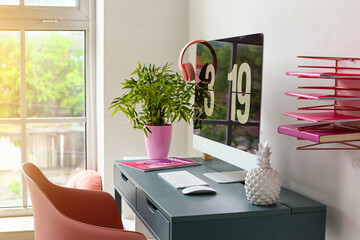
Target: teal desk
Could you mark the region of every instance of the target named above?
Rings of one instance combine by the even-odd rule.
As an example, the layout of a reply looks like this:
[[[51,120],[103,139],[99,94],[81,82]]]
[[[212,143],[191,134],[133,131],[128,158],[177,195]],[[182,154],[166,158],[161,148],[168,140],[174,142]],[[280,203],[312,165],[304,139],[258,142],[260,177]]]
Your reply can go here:
[[[243,183],[219,184],[204,176],[203,173],[218,171],[225,171],[238,170],[240,169],[217,159],[204,161],[196,158],[195,160],[203,162],[200,166],[145,172],[128,167],[123,167],[114,162],[115,199],[121,211],[121,198],[124,198],[131,208],[148,229],[157,239],[166,240],[213,240],[226,240],[230,239],[253,240],[325,240],[325,231],[326,206],[287,189],[282,187],[279,201],[274,206],[255,206],[248,202],[246,198]],[[217,190],[217,195],[183,195],[181,191],[174,188],[157,175],[161,171],[178,171],[186,170],[208,183]]]

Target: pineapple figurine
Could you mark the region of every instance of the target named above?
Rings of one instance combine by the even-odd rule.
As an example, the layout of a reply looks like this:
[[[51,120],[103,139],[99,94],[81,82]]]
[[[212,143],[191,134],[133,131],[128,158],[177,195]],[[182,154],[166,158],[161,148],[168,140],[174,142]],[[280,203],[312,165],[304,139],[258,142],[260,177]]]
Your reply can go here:
[[[279,196],[281,187],[281,182],[280,177],[278,172],[271,167],[270,163],[270,159],[271,151],[267,141],[264,146],[259,143],[258,147],[258,151],[256,151],[258,163],[259,168],[255,168],[251,170],[246,174],[245,183],[245,191],[247,198],[252,204],[257,205],[271,205],[275,203]]]

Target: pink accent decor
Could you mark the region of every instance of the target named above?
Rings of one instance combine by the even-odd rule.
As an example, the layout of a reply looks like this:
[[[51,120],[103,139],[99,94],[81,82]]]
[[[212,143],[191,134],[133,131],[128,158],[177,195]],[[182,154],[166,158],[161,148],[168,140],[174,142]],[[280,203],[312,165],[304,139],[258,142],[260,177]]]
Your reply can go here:
[[[286,75],[295,76],[301,77],[314,78],[320,78],[321,73],[315,72],[286,72]]]
[[[122,162],[118,164],[131,167],[145,171],[149,171],[163,169],[175,168],[182,167],[200,165],[201,163],[187,159],[180,158],[176,157],[170,157],[166,158],[154,159],[141,160],[126,162]]]
[[[278,126],[278,131],[279,133],[318,143],[336,142],[351,141],[360,140],[360,131],[350,127],[346,127],[345,125],[341,125],[337,126],[332,124],[291,124],[289,125],[282,125]]]
[[[66,187],[78,189],[98,190],[101,191],[102,189],[102,180],[101,175],[97,172],[93,170],[83,170],[78,172],[73,176],[72,176],[66,185]]]
[[[299,98],[317,100],[360,100],[360,96],[343,95],[327,94],[318,94],[304,93],[286,92],[285,93],[286,95],[298,97]]]
[[[353,116],[341,114],[334,112],[325,112],[305,113],[297,113],[283,112],[284,115],[303,120],[320,123],[332,122],[351,121],[355,121],[360,120],[360,117]]]
[[[166,158],[168,155],[170,147],[171,141],[172,131],[172,127],[171,123],[163,126],[157,126],[145,125],[150,129],[151,133],[148,132],[148,136],[147,138],[145,134],[145,143],[148,156],[149,159]]]
[[[146,240],[145,236],[140,233],[124,230],[123,227],[120,213],[113,197],[108,192],[68,188],[59,186],[51,183],[35,165],[31,163],[24,163],[22,166],[22,171],[25,177],[29,190],[33,206],[34,224],[35,230],[34,232],[36,240],[78,240],[82,239],[91,240],[117,240],[121,239],[134,240]]]
[[[360,78],[360,74],[339,73],[328,72],[286,72],[286,75],[302,77],[309,78],[343,78],[350,79],[355,78],[353,79],[358,79]]]

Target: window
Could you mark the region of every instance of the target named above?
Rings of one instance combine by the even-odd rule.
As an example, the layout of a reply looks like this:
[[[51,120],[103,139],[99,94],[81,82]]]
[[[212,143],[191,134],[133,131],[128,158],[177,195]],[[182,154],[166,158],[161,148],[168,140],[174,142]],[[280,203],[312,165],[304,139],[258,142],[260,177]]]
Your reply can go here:
[[[25,0],[24,3],[25,5],[32,6],[49,6],[66,7],[75,7],[77,6],[76,3],[78,1],[74,0],[55,0],[57,1],[51,0]]]
[[[64,0],[60,1],[46,0],[0,0],[0,155],[0,209],[9,208],[25,208],[31,204],[25,183],[20,170],[22,163],[29,161],[34,163],[41,168],[45,175],[53,182],[60,185],[65,185],[70,175],[79,170],[87,167],[90,151],[94,151],[94,146],[90,146],[93,136],[93,127],[90,115],[92,103],[89,98],[91,82],[89,75],[91,52],[89,46],[90,32],[89,1],[81,0]]]
[[[76,7],[77,5],[77,1],[75,0],[55,0],[57,1],[51,0],[24,0],[24,5],[27,6],[48,6],[67,7]],[[0,0],[0,5],[20,5],[20,0]]]
[[[20,4],[20,0],[0,0],[0,4],[3,5],[18,5]]]

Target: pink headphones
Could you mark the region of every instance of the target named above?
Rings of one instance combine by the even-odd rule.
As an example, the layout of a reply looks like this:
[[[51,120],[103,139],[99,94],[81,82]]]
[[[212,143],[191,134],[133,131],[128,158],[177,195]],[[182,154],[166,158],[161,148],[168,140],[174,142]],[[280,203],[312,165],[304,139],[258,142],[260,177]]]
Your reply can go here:
[[[183,77],[185,81],[190,81],[195,80],[196,76],[194,68],[190,62],[182,63],[184,54],[187,49],[187,48],[196,43],[201,43],[208,47],[210,49],[213,59],[213,65],[215,69],[215,73],[216,72],[217,66],[217,61],[216,54],[213,48],[207,41],[203,40],[194,40],[185,45],[180,54],[178,63],[178,67],[181,72]],[[203,69],[207,69],[205,68],[203,67]]]

